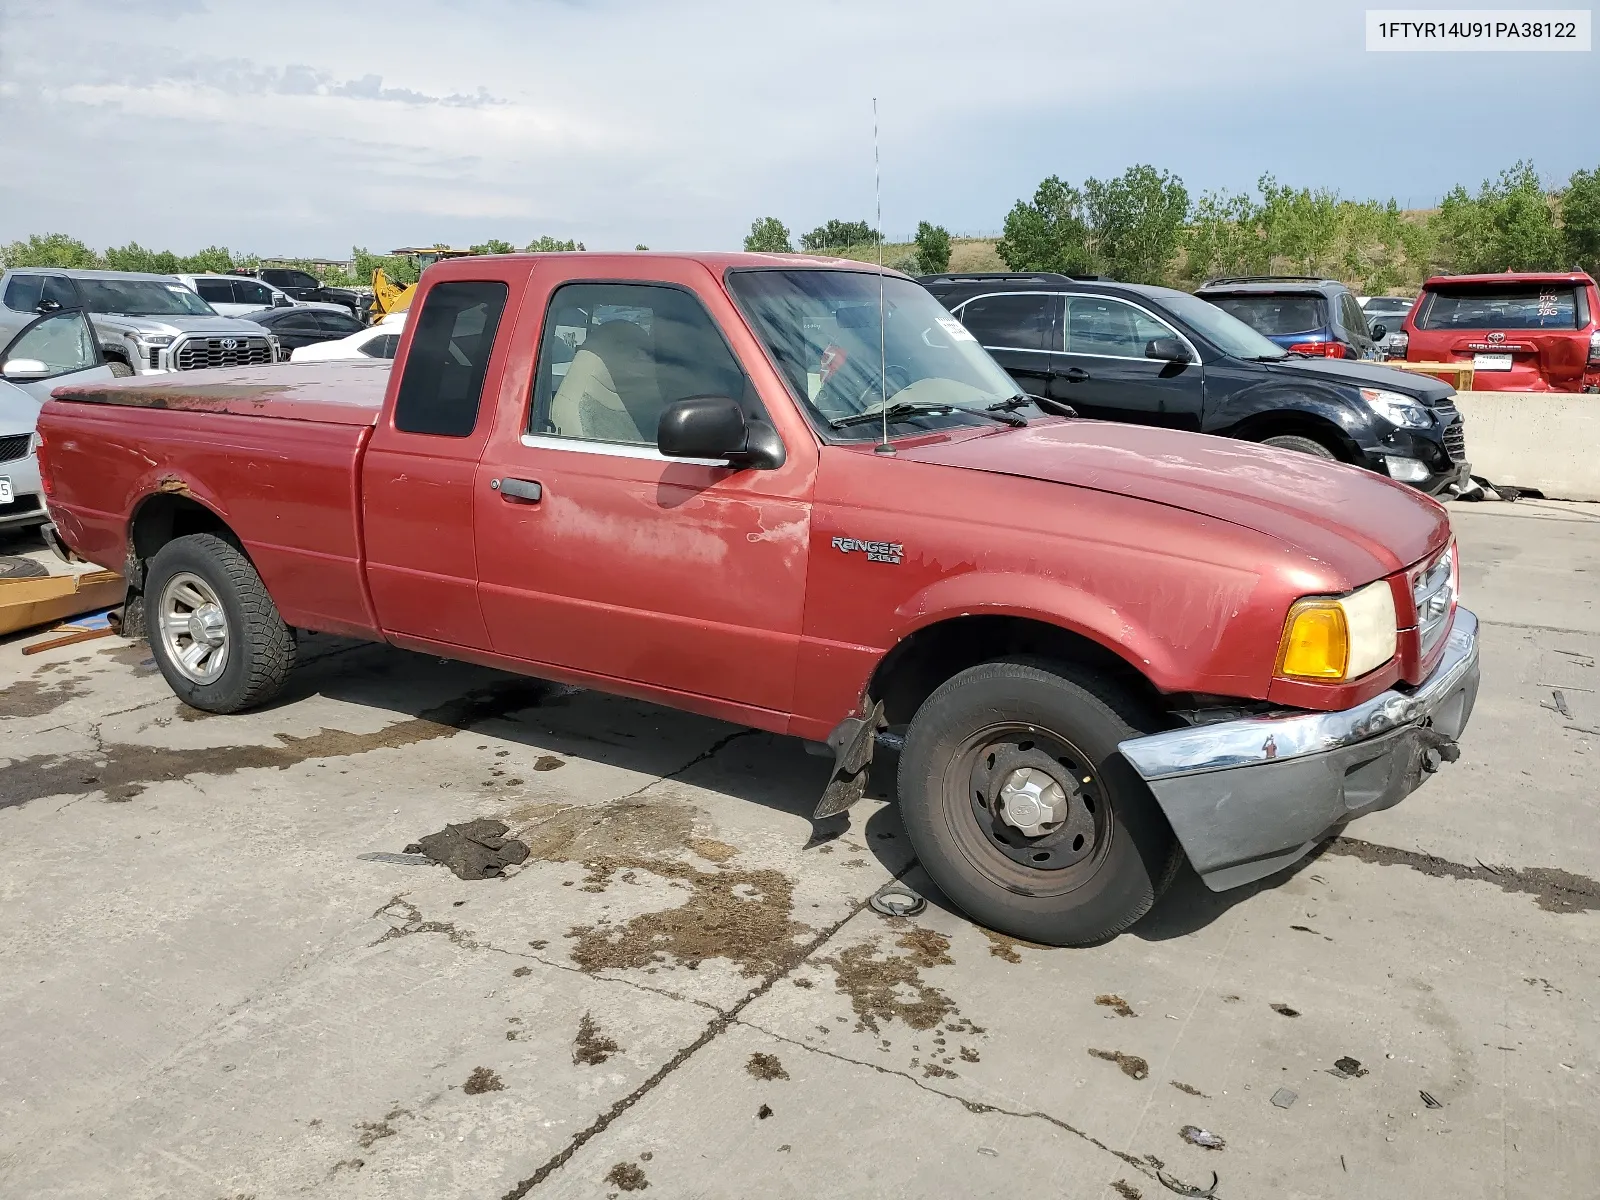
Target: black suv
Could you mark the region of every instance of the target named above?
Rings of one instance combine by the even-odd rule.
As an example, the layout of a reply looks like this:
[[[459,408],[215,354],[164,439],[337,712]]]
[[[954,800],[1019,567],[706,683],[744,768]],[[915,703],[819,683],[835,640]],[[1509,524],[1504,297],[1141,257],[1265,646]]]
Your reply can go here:
[[[365,307],[362,296],[354,290],[326,286],[315,275],[297,268],[282,268],[264,267],[252,273],[265,282],[282,290],[297,301],[337,304],[350,310],[352,316],[360,320],[365,316]]]
[[[1363,466],[1436,494],[1468,480],[1462,424],[1449,386],[1433,378],[1366,363],[1306,356],[1284,350],[1220,308],[1179,290],[1048,273],[978,273],[927,276],[921,280],[1028,393],[1070,405],[1083,417],[1150,424],[1234,437]]]
[[[1381,325],[1371,329],[1358,298],[1345,284],[1325,278],[1294,276],[1256,276],[1212,279],[1194,293],[1241,320],[1284,349],[1313,356],[1348,359],[1380,359],[1379,345],[1390,330]]]

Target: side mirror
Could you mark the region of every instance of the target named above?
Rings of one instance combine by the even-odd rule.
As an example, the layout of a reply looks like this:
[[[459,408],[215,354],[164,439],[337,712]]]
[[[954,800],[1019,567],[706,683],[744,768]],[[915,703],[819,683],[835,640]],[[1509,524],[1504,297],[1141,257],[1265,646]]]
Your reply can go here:
[[[276,308],[293,307],[294,303],[287,295],[280,293],[274,293],[272,307]]]
[[[6,379],[39,379],[51,375],[51,369],[45,362],[35,359],[15,358],[6,361],[0,371]]]
[[[1177,337],[1163,336],[1149,340],[1145,346],[1144,356],[1149,359],[1170,362],[1187,363],[1191,361],[1188,350]]]
[[[738,403],[729,397],[702,396],[676,401],[664,410],[658,422],[657,445],[660,454],[670,457],[726,460],[732,466],[771,470],[784,462],[784,449],[776,431],[763,421],[747,421]]]
[[[1370,325],[1370,335],[1373,341],[1377,341],[1381,340],[1387,335],[1388,331],[1387,326],[1381,323]]]
[[[58,301],[51,299],[43,299],[36,307],[36,311],[41,314],[51,314],[61,310],[62,306]]]

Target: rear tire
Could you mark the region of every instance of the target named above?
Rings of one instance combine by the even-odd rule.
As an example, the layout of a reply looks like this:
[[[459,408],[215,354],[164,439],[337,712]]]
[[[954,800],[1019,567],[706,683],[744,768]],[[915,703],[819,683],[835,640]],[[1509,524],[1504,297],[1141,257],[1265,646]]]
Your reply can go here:
[[[146,622],[154,660],[176,695],[191,707],[214,713],[236,713],[268,701],[280,690],[296,662],[296,643],[255,568],[237,546],[213,534],[192,534],[170,541],[155,554],[145,580]]]
[[[1078,946],[1103,942],[1129,927],[1147,912],[1179,866],[1176,839],[1149,790],[1117,750],[1118,742],[1161,726],[1128,689],[1079,665],[1003,660],[969,668],[937,688],[912,719],[900,761],[899,794],[903,822],[923,867],[950,900],[980,924],[1040,944]],[[1039,786],[1047,778],[1055,785],[1060,823],[1031,834],[1015,824],[1005,796],[1024,782]]]
[[[1262,445],[1309,455],[1336,462],[1339,458],[1332,450],[1321,442],[1309,437],[1298,435],[1276,435],[1262,440]]]
[[[112,359],[106,362],[114,378],[122,378],[131,377],[135,373],[129,364],[120,360]]]

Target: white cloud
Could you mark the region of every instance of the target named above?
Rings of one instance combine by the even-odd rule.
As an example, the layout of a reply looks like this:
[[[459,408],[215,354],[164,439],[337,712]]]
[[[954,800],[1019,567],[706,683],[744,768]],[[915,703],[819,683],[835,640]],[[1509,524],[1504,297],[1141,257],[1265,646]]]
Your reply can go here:
[[[9,168],[0,182],[0,240],[56,228],[100,245],[131,240],[183,249],[216,242],[267,253],[338,253],[354,242],[376,248],[417,241],[574,236],[593,246],[732,247],[753,218],[774,212],[794,227],[872,214],[871,97],[881,98],[884,221],[892,234],[928,217],[957,229],[998,228],[1010,203],[1052,172],[1076,179],[1146,161],[1177,171],[1192,187],[1246,186],[1267,169],[1290,181],[1425,200],[1525,153],[1563,174],[1579,164],[1573,139],[1506,109],[1454,61],[1362,52],[1361,5],[1139,0],[1113,5],[1067,0],[776,3],[506,0],[393,0],[380,7],[293,0],[131,5],[105,0],[5,0],[0,78]],[[1499,92],[1535,96],[1545,63],[1495,60]],[[1596,95],[1585,71],[1567,89]]]

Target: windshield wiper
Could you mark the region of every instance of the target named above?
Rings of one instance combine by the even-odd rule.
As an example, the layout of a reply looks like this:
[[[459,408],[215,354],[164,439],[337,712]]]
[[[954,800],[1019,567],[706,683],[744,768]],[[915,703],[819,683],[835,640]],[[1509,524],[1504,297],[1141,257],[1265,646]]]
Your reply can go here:
[[[987,412],[1009,412],[1032,403],[1045,413],[1067,417],[1075,417],[1079,415],[1074,407],[1063,402],[1031,394],[1023,394],[1019,394],[987,407]]]
[[[915,402],[900,402],[890,405],[885,409],[864,412],[830,421],[831,427],[838,429],[884,421],[895,423],[917,416],[949,414],[959,412],[985,417],[1011,427],[1026,426],[1027,420],[1011,414],[971,408],[947,403]]]

